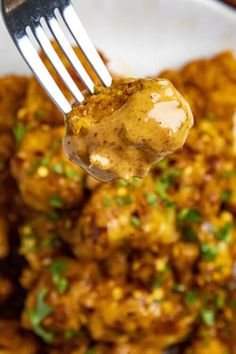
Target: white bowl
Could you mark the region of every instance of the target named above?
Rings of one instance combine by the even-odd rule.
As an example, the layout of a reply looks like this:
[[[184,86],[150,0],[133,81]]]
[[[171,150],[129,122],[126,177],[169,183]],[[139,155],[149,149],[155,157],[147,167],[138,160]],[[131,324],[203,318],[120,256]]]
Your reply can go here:
[[[214,54],[227,49],[236,50],[236,11],[227,6],[221,4],[214,0],[79,0],[75,4],[80,14],[81,19],[95,43],[111,61],[111,68],[120,74],[138,76],[153,74],[167,68],[177,67],[193,59]],[[27,72],[26,66],[11,41],[0,18],[0,75],[7,73],[23,73]]]

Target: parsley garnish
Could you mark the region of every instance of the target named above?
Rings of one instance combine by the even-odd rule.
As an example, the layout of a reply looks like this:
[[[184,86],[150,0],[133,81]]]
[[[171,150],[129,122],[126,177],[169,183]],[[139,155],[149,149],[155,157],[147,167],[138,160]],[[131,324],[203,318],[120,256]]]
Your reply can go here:
[[[60,294],[64,294],[67,289],[68,285],[68,280],[64,277],[61,275],[66,271],[68,264],[67,266],[67,262],[63,260],[56,260],[51,263],[50,268],[51,273],[53,282],[57,288],[57,289]]]
[[[198,237],[198,235],[196,231],[191,227],[187,225],[183,227],[181,231],[182,231],[182,233],[184,240],[190,242],[195,241]]]
[[[117,180],[117,186],[120,187],[126,187],[128,184],[129,183],[123,180],[119,180],[118,182]]]
[[[106,207],[108,207],[112,205],[112,200],[109,198],[105,198],[103,201],[103,205]]]
[[[131,224],[136,227],[139,227],[141,225],[141,221],[139,217],[135,216],[132,216],[131,219]]]
[[[146,195],[146,199],[149,205],[153,207],[155,207],[157,204],[157,198],[156,194],[152,193],[147,193]]]
[[[228,242],[230,241],[232,236],[232,231],[233,225],[232,223],[228,223],[225,225],[216,232],[215,235],[216,239],[223,241]]]
[[[210,309],[202,309],[200,313],[201,317],[203,321],[206,325],[211,326],[215,323],[215,316],[214,312]]]
[[[228,190],[224,191],[221,195],[220,199],[222,203],[226,203],[230,201],[232,196],[232,191]]]
[[[23,142],[24,138],[28,131],[28,129],[23,123],[19,122],[18,121],[16,125],[13,129],[13,132],[16,140],[17,148],[19,149]]]
[[[54,207],[55,208],[59,208],[63,207],[63,203],[64,205],[62,198],[60,196],[54,195],[56,196],[52,196],[49,201],[50,206]]]
[[[116,202],[118,205],[119,206],[125,206],[131,204],[133,201],[132,197],[130,196],[132,195],[128,195],[123,197],[117,196],[115,198]]]
[[[56,164],[52,167],[52,171],[57,174],[62,175],[63,173],[63,168],[62,164],[58,163]]]
[[[80,176],[80,172],[79,171],[75,171],[71,169],[67,166],[65,166],[65,170],[64,172],[66,177],[69,179],[73,180],[79,176]]]
[[[203,219],[202,216],[198,210],[193,208],[184,208],[178,213],[177,218],[179,221],[184,222],[191,222],[200,223],[202,220]]]
[[[162,160],[159,162],[158,162],[156,166],[160,169],[164,170],[165,169],[168,167],[168,160],[164,159]]]
[[[47,295],[48,291],[47,289],[43,288],[38,292],[36,302],[36,308],[34,309],[29,309],[27,310],[27,314],[30,320],[33,327],[34,332],[43,339],[46,343],[50,343],[53,341],[54,335],[51,331],[46,330],[41,326],[44,319],[51,314],[54,310],[52,307],[48,306],[45,302],[45,296]]]
[[[216,258],[219,252],[218,248],[215,246],[204,243],[205,244],[201,244],[201,252],[204,260],[209,261],[214,261]]]
[[[185,303],[190,306],[195,304],[197,300],[197,295],[195,291],[190,291],[186,293],[185,298]]]

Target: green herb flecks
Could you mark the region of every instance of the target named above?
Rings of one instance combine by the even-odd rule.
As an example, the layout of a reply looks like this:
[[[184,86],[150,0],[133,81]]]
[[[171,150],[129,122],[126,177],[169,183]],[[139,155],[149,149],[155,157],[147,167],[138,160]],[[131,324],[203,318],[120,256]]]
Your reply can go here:
[[[203,259],[206,261],[214,261],[217,257],[219,253],[219,251],[217,247],[213,245],[208,245],[210,244],[202,243],[200,247]]]
[[[210,326],[214,325],[215,321],[215,314],[213,310],[209,309],[202,309],[200,313],[201,318],[206,325]]]
[[[17,149],[19,149],[20,148],[22,144],[26,134],[27,134],[28,130],[28,129],[23,123],[19,122],[18,121],[16,125],[13,129],[14,136],[16,140]]]
[[[103,206],[106,207],[110,207],[112,204],[112,200],[109,198],[104,198],[103,201]]]
[[[29,309],[27,310],[27,314],[30,320],[33,327],[34,332],[40,337],[47,343],[51,343],[53,341],[54,337],[54,336],[53,332],[46,330],[42,327],[42,323],[46,317],[53,313],[54,309],[48,305],[46,304],[45,299],[46,294],[47,296],[48,290],[44,288],[38,292],[36,302],[36,308],[34,309]]]
[[[185,301],[186,305],[191,306],[195,305],[197,301],[197,295],[195,291],[190,291],[186,293],[185,297]]]
[[[127,182],[123,180],[118,180],[116,184],[118,187],[124,187],[128,186],[128,182]]]
[[[62,260],[56,260],[51,263],[50,268],[51,273],[53,282],[57,288],[57,289],[60,294],[64,294],[68,287],[68,281],[64,276],[63,278],[63,273],[66,271],[67,267],[68,266],[66,261]]]
[[[135,216],[132,216],[131,219],[131,224],[136,227],[139,227],[141,225],[141,221],[139,217]]]
[[[149,205],[153,207],[156,207],[157,205],[157,198],[156,194],[149,192],[151,193],[147,193],[146,195],[146,199]]]
[[[54,195],[56,196],[52,196],[49,201],[50,206],[56,208],[62,208],[64,204],[63,201],[63,200],[60,196]]]
[[[221,194],[220,199],[222,203],[226,203],[230,201],[232,197],[232,191],[228,190],[225,191]]]
[[[130,195],[128,195],[123,197],[119,196],[117,196],[116,195],[115,200],[118,206],[121,206],[119,207],[130,205],[133,201],[132,196]]]
[[[202,216],[198,210],[194,208],[184,208],[177,214],[177,218],[179,222],[185,222],[183,223],[189,222],[193,222],[198,223],[202,222],[203,219]]]
[[[64,169],[61,163],[59,163],[55,164],[52,168],[52,171],[57,174],[60,175],[62,175],[64,173]]]
[[[215,235],[216,239],[221,241],[230,242],[232,239],[232,233],[233,225],[232,223],[228,223],[225,225],[216,232]]]

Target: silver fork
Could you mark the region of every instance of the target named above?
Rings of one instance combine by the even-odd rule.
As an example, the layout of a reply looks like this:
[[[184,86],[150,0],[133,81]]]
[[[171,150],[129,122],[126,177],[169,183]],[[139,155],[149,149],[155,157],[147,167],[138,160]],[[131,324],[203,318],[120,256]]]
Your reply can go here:
[[[69,30],[76,42],[101,81],[103,85],[108,87],[112,84],[112,79],[107,69],[94,46],[88,36],[70,0],[0,0],[1,4],[3,17],[7,28],[18,49],[35,76],[64,115],[67,114],[73,109],[70,103],[65,97],[53,78],[42,61],[32,42],[31,37],[35,37],[40,47],[46,55],[57,72],[70,91],[76,102],[81,103],[84,99],[83,93],[79,89],[71,77],[52,45],[48,36],[46,28],[51,32],[52,37],[56,40],[70,63],[85,86],[91,94],[94,92],[94,83],[76,55],[60,24],[62,20]]]

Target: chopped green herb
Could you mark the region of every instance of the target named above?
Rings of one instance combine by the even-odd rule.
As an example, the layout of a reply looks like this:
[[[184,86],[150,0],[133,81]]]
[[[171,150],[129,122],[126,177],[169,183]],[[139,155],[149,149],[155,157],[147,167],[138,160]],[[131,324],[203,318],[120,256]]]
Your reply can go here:
[[[149,205],[153,207],[155,207],[157,204],[157,198],[156,194],[152,193],[147,193],[146,195],[146,199]]]
[[[166,192],[168,188],[168,184],[165,181],[157,180],[155,182],[155,190],[158,195],[162,201],[163,201],[166,206],[166,207],[170,208],[175,207],[175,203],[169,196]]]
[[[45,301],[45,296],[47,295],[48,291],[47,289],[43,288],[38,292],[36,302],[36,308],[34,309],[29,309],[27,310],[27,314],[30,320],[33,327],[34,332],[43,339],[46,343],[50,343],[53,341],[54,335],[51,331],[48,331],[41,327],[43,320],[48,316],[54,311],[54,309],[46,304]]]
[[[56,153],[56,151],[61,145],[61,139],[57,139],[59,140],[54,141],[51,146],[50,149],[51,154],[53,154],[55,151]]]
[[[200,223],[202,220],[203,219],[202,216],[198,210],[193,208],[184,208],[178,213],[177,218],[179,221],[184,222],[193,222]]]
[[[67,340],[77,337],[81,332],[81,330],[77,329],[69,329],[71,330],[66,330],[64,333],[64,338]]]
[[[67,289],[68,285],[68,280],[64,277],[61,275],[66,271],[67,267],[67,262],[63,260],[56,260],[51,263],[50,268],[51,273],[53,282],[57,288],[57,289],[60,294],[64,294]]]
[[[201,244],[201,252],[204,260],[209,261],[214,261],[216,258],[219,252],[218,248],[215,246],[207,244]]]
[[[54,173],[61,175],[63,174],[64,170],[62,164],[58,163],[54,165],[52,169]]]
[[[13,128],[14,138],[15,136],[17,148],[20,148],[24,139],[24,138],[28,131],[28,129],[23,123],[19,122],[17,122],[16,126]]]
[[[54,195],[56,196],[52,196],[49,201],[50,206],[54,207],[55,208],[59,208],[63,207],[64,204],[62,198],[60,196]]]
[[[167,168],[168,166],[168,160],[166,159],[161,160],[160,162],[158,162],[156,166],[160,169],[164,169],[163,170]]]
[[[131,224],[136,227],[139,227],[141,225],[141,221],[139,217],[135,216],[132,216],[131,219]]]
[[[112,200],[108,198],[105,198],[103,201],[103,205],[106,207],[108,207],[112,205]]]
[[[140,179],[136,177],[132,177],[131,181],[130,182],[129,181],[130,185],[135,186],[137,186],[140,180]]]
[[[36,110],[35,114],[40,118],[41,118],[45,117],[45,113],[44,109],[40,108]]]
[[[218,295],[215,299],[214,301],[215,305],[218,309],[220,309],[224,306],[225,302],[225,298],[222,296]]]
[[[125,206],[131,204],[133,201],[132,197],[130,196],[132,195],[128,195],[123,197],[117,196],[115,197],[116,203],[117,201],[118,206]]]
[[[119,180],[118,182],[117,180],[117,186],[120,187],[126,187],[128,184],[129,183],[123,180]]]
[[[195,305],[197,300],[197,295],[195,291],[190,291],[186,293],[185,298],[185,303],[190,306],[193,305]]]
[[[223,241],[228,242],[231,240],[232,236],[232,231],[233,225],[232,223],[228,223],[225,225],[216,232],[215,235],[216,239]]]
[[[177,178],[181,175],[181,169],[175,168],[170,168],[164,172],[161,176],[161,177],[162,182],[165,182],[168,187],[172,184],[176,182]]]
[[[203,321],[206,325],[211,326],[215,323],[215,316],[214,312],[210,309],[202,309],[200,313],[201,317]]]
[[[161,287],[163,283],[163,277],[157,277],[154,281],[152,285],[152,290],[154,290]]]
[[[190,226],[186,226],[181,229],[184,240],[190,242],[197,240],[198,236],[197,232],[191,227]]]
[[[50,154],[46,154],[43,158],[39,160],[39,165],[41,166],[48,167],[50,162],[51,156]]]
[[[232,197],[232,191],[228,190],[224,191],[221,195],[220,199],[222,203],[226,203],[230,201]]]
[[[65,175],[67,178],[72,180],[78,177],[79,175],[80,177],[80,172],[78,171],[73,170],[67,166],[65,168]]]

